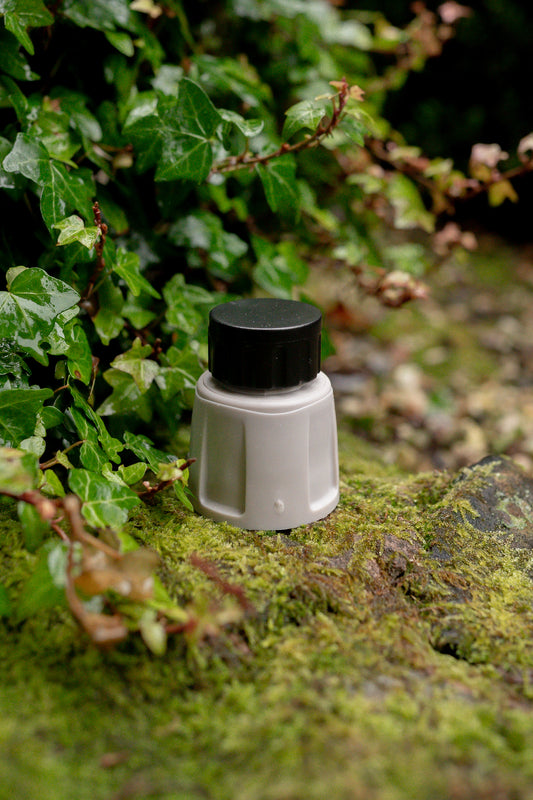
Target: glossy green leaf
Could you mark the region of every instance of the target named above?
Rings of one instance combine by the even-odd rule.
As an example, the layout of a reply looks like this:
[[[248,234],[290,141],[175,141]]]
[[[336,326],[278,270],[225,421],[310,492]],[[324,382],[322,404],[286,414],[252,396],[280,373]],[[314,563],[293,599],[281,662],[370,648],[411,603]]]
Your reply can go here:
[[[435,221],[434,216],[427,211],[416,185],[411,180],[401,173],[394,173],[391,177],[386,192],[395,211],[395,226],[400,229],[411,229],[420,228],[430,233],[434,230]]]
[[[166,95],[176,97],[179,90],[179,85],[184,76],[184,72],[183,67],[172,64],[163,64],[159,69],[156,75],[151,82],[153,88]]]
[[[10,375],[21,380],[28,373],[30,373],[30,369],[20,354],[13,351],[13,341],[6,338],[0,338],[0,376]]]
[[[192,493],[179,481],[175,481],[173,484],[175,495],[185,508],[192,512],[194,511],[194,509],[191,501]]]
[[[146,327],[152,321],[156,319],[156,315],[147,305],[146,298],[139,299],[130,292],[123,307],[122,312],[123,316],[128,319],[135,329],[139,331]],[[149,305],[152,305],[151,300]]]
[[[132,452],[139,458],[148,463],[153,472],[157,473],[160,463],[171,463],[177,460],[174,455],[162,451],[154,447],[153,442],[146,436],[132,433],[128,431],[124,435],[124,441],[126,448]]]
[[[80,448],[80,459],[84,467],[91,471],[97,472],[101,470],[104,464],[108,462],[108,455],[100,445],[100,441],[99,432],[95,425],[90,423],[86,416],[77,407],[73,407],[68,411],[83,442]],[[115,461],[119,460],[115,456]]]
[[[60,109],[68,116],[70,122],[70,126],[74,128],[83,136],[92,141],[96,142],[101,140],[103,135],[101,126],[97,118],[90,110],[88,106],[89,99],[80,92],[73,91],[60,86],[56,88],[51,94],[51,101],[59,104]]]
[[[134,56],[135,49],[134,44],[131,38],[127,33],[120,31],[106,31],[105,35],[107,39],[119,52],[128,57]]]
[[[354,114],[349,113],[343,116],[340,130],[352,141],[356,144],[362,147],[365,143],[365,135],[367,135],[369,131],[369,125],[365,118],[360,113]]]
[[[35,434],[26,438],[19,442],[18,447],[23,451],[31,453],[40,458],[44,453],[46,448],[46,444],[44,436]]]
[[[12,147],[11,142],[3,137],[0,137],[0,189],[12,189],[16,188],[16,178],[15,174],[7,172],[4,168],[2,163],[7,154],[11,151]]]
[[[50,276],[43,270],[36,268],[20,270],[11,281],[8,291],[0,292],[0,336],[12,341],[16,336],[17,348],[29,353],[42,363],[47,364],[47,359],[41,347],[42,342],[53,329],[55,321],[62,312],[74,308],[76,314],[79,294],[66,283]]]
[[[24,55],[20,49],[18,40],[8,31],[0,30],[0,71],[7,74],[18,80],[25,81],[35,80],[38,76],[31,69]],[[17,92],[20,93],[20,88]]]
[[[85,332],[80,322],[76,319],[73,324],[65,329],[65,338],[68,346],[67,353],[67,363],[68,371],[72,378],[79,380],[88,385],[91,379],[93,367],[93,363],[91,349]]]
[[[116,463],[120,463],[120,458],[118,454],[123,450],[123,445],[119,440],[111,436],[107,430],[103,420],[91,407],[81,393],[74,387],[70,385],[69,390],[74,400],[76,408],[83,412],[83,414],[96,430],[98,434],[98,440],[100,444],[110,460]],[[80,429],[81,438],[85,438],[83,433]]]
[[[6,446],[15,447],[33,434],[35,427],[35,420],[45,401],[54,395],[51,389],[18,389],[6,390],[0,390],[0,442]]]
[[[119,335],[125,323],[122,315],[122,311],[124,303],[124,298],[120,289],[115,285],[110,277],[106,277],[99,287],[99,310],[93,320],[97,332],[102,342],[106,345],[113,339]]]
[[[166,98],[158,107],[157,114],[152,113],[152,108],[145,116],[137,114],[135,119],[127,122],[125,134],[132,137],[138,151],[138,167],[142,170],[157,162],[155,179],[159,181],[182,180],[203,181],[209,173],[213,160],[212,147],[210,141],[222,119],[207,95],[199,85],[188,79],[183,79],[179,85],[179,92],[177,103]]]
[[[200,363],[197,354],[189,350],[181,351],[172,346],[162,358],[162,365],[155,380],[165,401],[169,400],[185,389],[193,390],[198,379],[203,371],[203,367]]]
[[[39,416],[46,430],[53,428],[60,424],[64,421],[64,414],[60,409],[54,406],[45,406],[40,413]]]
[[[163,295],[167,305],[166,317],[168,322],[182,331],[189,334],[193,334],[198,331],[202,323],[206,319],[208,310],[216,301],[212,294],[200,287],[185,283],[184,275],[176,274],[168,282],[163,289]]]
[[[253,237],[252,242],[258,261],[253,271],[254,279],[261,287],[274,296],[290,299],[292,295],[292,290],[295,285],[299,285],[305,282],[308,272],[307,265],[298,256],[294,244],[288,240],[275,245],[268,241],[259,237]]]
[[[68,170],[64,164],[53,161],[50,164],[50,173],[46,180],[41,196],[41,212],[44,220],[49,229],[72,212],[77,212],[87,220],[92,220],[93,216],[92,205],[92,199],[94,191],[94,186],[91,173],[86,169]]]
[[[159,372],[160,368],[157,362],[149,358],[153,351],[151,345],[142,345],[141,338],[136,338],[133,343],[132,347],[127,351],[116,357],[111,363],[112,367],[127,374],[131,375],[137,386],[142,393],[146,392]]]
[[[150,167],[156,164],[160,156],[163,144],[161,120],[157,114],[153,113],[154,107],[152,102],[149,110],[145,109],[146,113],[135,117],[126,121],[125,130],[124,134],[128,141],[132,142],[134,146],[136,167],[139,172],[143,172]]]
[[[51,179],[50,157],[46,148],[34,137],[24,133],[18,133],[13,147],[9,153],[4,159],[2,165],[4,170],[8,172],[18,173],[40,185],[44,185]]]
[[[39,490],[45,495],[52,497],[65,497],[65,491],[61,482],[56,473],[51,469],[46,469],[40,476]]]
[[[31,454],[9,447],[0,447],[0,492],[6,492],[18,496],[36,487],[39,475],[39,471],[37,459]],[[2,417],[4,408],[0,407],[0,420]],[[0,402],[2,398],[2,392],[0,392]]]
[[[22,45],[30,54],[34,55],[34,48],[30,38],[27,32],[27,28],[32,27],[39,27],[49,25],[53,22],[53,17],[41,0],[0,0],[0,15],[4,15],[5,28],[14,34]]]
[[[139,296],[142,290],[153,297],[160,298],[161,296],[157,290],[144,278],[140,271],[140,259],[137,253],[129,252],[122,248],[119,248],[116,253],[116,259],[113,265],[113,271],[123,279],[134,296]]]
[[[147,467],[146,463],[138,462],[127,466],[119,465],[118,472],[126,484],[131,486],[139,482],[144,477]]]
[[[100,475],[83,469],[75,469],[69,472],[69,488],[82,499],[82,513],[87,522],[94,527],[103,527],[120,528],[127,520],[129,511],[140,503],[139,497],[130,489],[107,480]]]
[[[326,113],[326,107],[323,100],[304,100],[294,105],[286,111],[286,119],[283,127],[282,134],[282,139],[289,139],[296,133],[303,129],[315,131]]]
[[[210,55],[197,55],[194,60],[202,79],[203,85],[210,90],[225,95],[229,94],[238,97],[244,105],[255,109],[272,103],[272,92],[269,86],[261,80],[255,68],[241,59],[228,57],[217,57]]]
[[[93,248],[99,238],[100,234],[99,229],[95,226],[86,227],[85,222],[78,215],[71,215],[52,225],[53,228],[61,231],[57,240],[57,245],[66,245],[74,242],[78,242],[88,249]]]
[[[240,270],[239,260],[243,257],[248,248],[247,244],[236,235],[224,230],[220,218],[207,211],[199,210],[192,214],[184,217],[172,225],[169,231],[169,239],[178,246],[183,246],[189,248],[188,263],[190,267],[206,267],[210,272],[218,277],[225,278],[237,275]]]
[[[296,164],[292,156],[288,155],[272,160],[265,165],[259,164],[255,168],[261,180],[268,203],[273,212],[277,212],[289,222],[294,223],[299,219],[299,200],[298,189],[295,177]]]
[[[260,134],[264,127],[264,120],[257,119],[247,120],[239,114],[233,111],[225,109],[216,109],[224,121],[234,126],[247,138],[252,138]]]
[[[112,394],[108,396],[98,408],[98,415],[107,416],[118,414],[131,414],[137,416],[145,422],[150,422],[152,418],[153,408],[146,394],[145,390],[141,390],[131,375],[117,369],[109,369],[104,372],[103,376],[106,381],[113,389]]]
[[[64,15],[79,27],[89,27],[103,31],[113,31],[118,26],[129,30],[135,28],[135,23],[128,0],[63,0],[61,10]]]

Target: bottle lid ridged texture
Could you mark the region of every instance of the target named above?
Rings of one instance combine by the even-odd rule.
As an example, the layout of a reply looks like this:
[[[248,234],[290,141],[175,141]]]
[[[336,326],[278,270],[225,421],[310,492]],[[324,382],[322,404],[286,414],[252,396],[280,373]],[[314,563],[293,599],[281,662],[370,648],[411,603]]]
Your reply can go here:
[[[314,379],[320,370],[321,314],[319,310],[310,304],[289,300],[265,298],[234,300],[211,309],[209,324],[209,369],[215,379],[233,388],[259,390],[289,388]]]

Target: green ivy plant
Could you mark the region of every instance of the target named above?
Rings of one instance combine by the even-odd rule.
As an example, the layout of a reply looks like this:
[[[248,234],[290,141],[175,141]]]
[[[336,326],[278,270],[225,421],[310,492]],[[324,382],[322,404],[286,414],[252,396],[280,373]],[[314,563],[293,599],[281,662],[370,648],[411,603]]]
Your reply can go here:
[[[374,236],[375,220],[384,214],[398,229],[421,229],[434,239],[436,253],[472,244],[466,233],[438,224],[442,214],[459,198],[487,190],[493,203],[514,198],[510,177],[531,168],[531,137],[524,137],[508,174],[498,168],[507,155],[477,145],[469,177],[457,171],[448,159],[429,159],[403,142],[380,115],[385,96],[423,64],[453,32],[451,25],[421,7],[406,30],[393,27],[381,14],[338,10],[324,0],[229,0],[201,19],[197,10],[188,17],[180,0],[91,0],[0,0],[0,93],[1,287],[0,307],[0,494],[16,500],[27,548],[37,554],[35,573],[14,606],[8,587],[0,587],[0,614],[20,620],[61,597],[96,644],[110,644],[138,629],[155,653],[163,650],[167,632],[187,629],[190,614],[174,604],[154,576],[155,559],[123,533],[122,527],[135,506],[169,486],[188,509],[187,462],[168,446],[192,400],[194,385],[205,366],[207,317],[213,305],[252,291],[283,297],[299,296],[312,254],[348,265],[364,289],[396,306],[425,292],[418,281],[426,259],[420,246],[381,247]],[[375,69],[374,52],[385,53],[391,62],[380,76]]]

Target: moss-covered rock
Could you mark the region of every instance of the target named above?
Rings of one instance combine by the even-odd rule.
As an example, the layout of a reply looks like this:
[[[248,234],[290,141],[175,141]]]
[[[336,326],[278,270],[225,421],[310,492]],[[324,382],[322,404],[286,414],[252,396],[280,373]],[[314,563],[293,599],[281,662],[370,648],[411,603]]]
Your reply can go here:
[[[3,647],[0,662],[0,797],[46,800],[125,800],[129,798],[240,800],[372,800],[527,798],[533,795],[533,624],[531,562],[533,531],[533,484],[509,460],[493,459],[452,476],[441,473],[407,476],[377,461],[371,448],[347,434],[342,437],[343,480],[340,507],[326,520],[287,532],[247,532],[190,515],[168,495],[136,513],[128,528],[138,541],[157,549],[162,557],[161,577],[172,595],[193,605],[200,623],[194,632],[174,636],[164,657],[154,658],[136,638],[112,651],[100,652],[89,645],[65,610],[42,611],[20,625],[5,619],[0,625]],[[10,506],[1,506],[3,577],[13,602],[36,557],[16,546],[19,535]],[[226,625],[238,603],[246,596],[244,616]],[[217,581],[202,563],[216,567]]]

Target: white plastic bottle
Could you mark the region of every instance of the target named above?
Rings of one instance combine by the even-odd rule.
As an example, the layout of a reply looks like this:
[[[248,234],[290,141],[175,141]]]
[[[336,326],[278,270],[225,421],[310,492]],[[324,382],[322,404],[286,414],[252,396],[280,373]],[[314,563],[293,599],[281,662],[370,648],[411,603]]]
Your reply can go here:
[[[212,308],[209,325],[209,371],[204,372],[197,383],[192,422],[190,454],[196,460],[190,469],[190,483],[197,511],[215,520],[229,522],[241,528],[257,530],[283,530],[322,519],[336,507],[339,497],[337,435],[333,395],[330,381],[320,368],[321,313],[312,305],[290,300],[258,298],[233,301]]]

